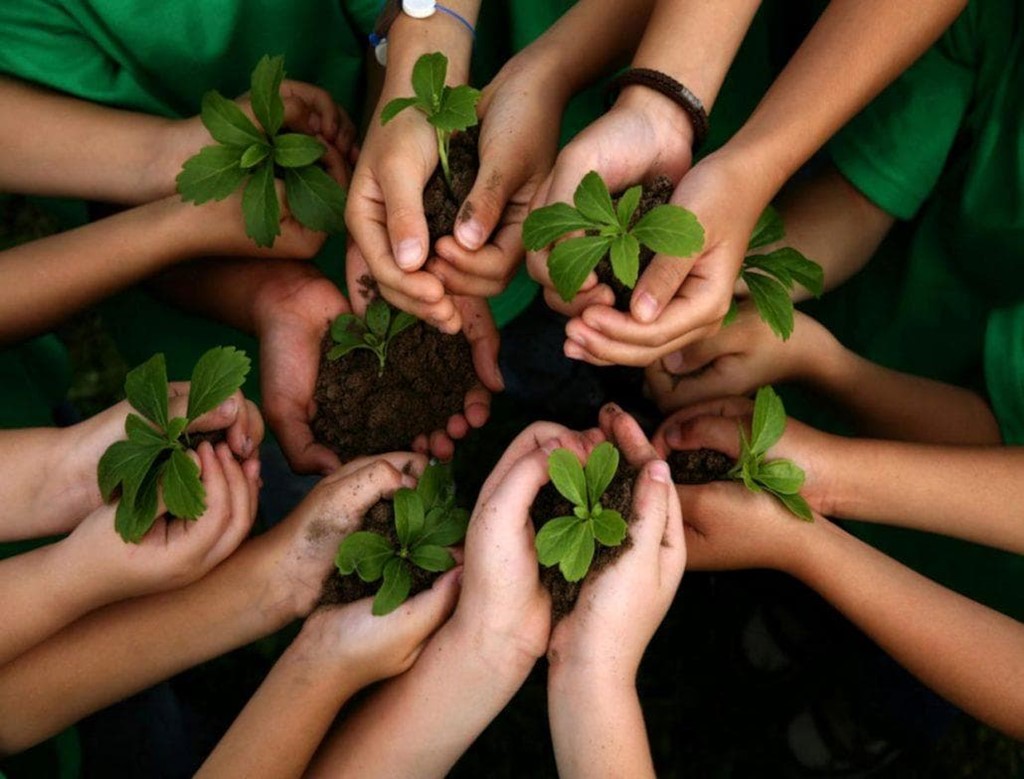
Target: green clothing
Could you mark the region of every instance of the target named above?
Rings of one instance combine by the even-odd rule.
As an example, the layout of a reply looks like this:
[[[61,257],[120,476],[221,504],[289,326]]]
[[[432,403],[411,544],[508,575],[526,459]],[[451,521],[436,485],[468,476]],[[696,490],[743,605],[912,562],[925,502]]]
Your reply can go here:
[[[1024,304],[996,311],[990,317],[986,333],[985,350],[985,362],[986,382],[990,399],[1001,429],[1004,441],[1007,445],[1024,446]]]
[[[41,426],[50,426],[54,424],[52,409],[63,400],[66,389],[70,382],[70,367],[63,347],[55,336],[47,335],[4,350],[0,351],[0,429]]]
[[[848,346],[872,360],[897,369],[981,389],[984,336],[992,308],[1024,299],[1024,199],[1019,197],[1024,179],[1024,6],[1014,0],[991,0],[970,5],[938,43],[830,142],[831,157],[845,177],[879,207],[910,224],[900,226],[865,272],[809,309]],[[1024,617],[1024,558],[945,539],[878,526],[854,526],[859,536],[944,584],[1019,618]],[[1001,314],[990,327],[988,364],[993,373],[1021,360],[1021,343],[1000,335]],[[1019,372],[1015,384],[1000,379],[990,385],[1004,409],[1018,407],[1022,401]]]

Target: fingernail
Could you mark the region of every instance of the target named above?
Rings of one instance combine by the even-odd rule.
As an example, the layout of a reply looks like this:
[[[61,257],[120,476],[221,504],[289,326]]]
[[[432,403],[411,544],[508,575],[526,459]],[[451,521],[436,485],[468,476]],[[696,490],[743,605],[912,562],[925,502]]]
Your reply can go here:
[[[582,335],[575,333],[568,333],[567,335],[570,341],[574,342],[580,346],[585,347],[587,343],[586,339]]]
[[[404,269],[412,268],[418,265],[422,255],[422,243],[416,239],[405,239],[398,244],[396,255],[397,264]]]
[[[684,365],[683,355],[681,351],[677,351],[666,355],[663,359],[663,366],[665,370],[671,373],[683,373]]]
[[[669,468],[666,462],[662,460],[656,460],[651,462],[649,471],[651,479],[656,482],[668,484],[671,478]]]
[[[648,323],[654,320],[657,314],[657,302],[653,296],[648,293],[644,292],[637,299],[634,304],[633,308],[636,318],[642,322]]]
[[[541,446],[542,451],[549,455],[555,451],[558,447],[558,441],[554,438],[543,443]]]
[[[484,240],[484,236],[483,229],[475,219],[460,223],[456,228],[456,236],[459,242],[466,248],[474,250],[479,249]]]
[[[609,414],[616,415],[622,413],[621,407],[614,403],[606,403],[605,408]]]
[[[409,488],[415,488],[417,485],[417,479],[410,474],[402,474],[401,481],[403,486]]]
[[[238,404],[236,397],[231,397],[220,404],[217,409],[217,415],[232,416],[236,413]]]
[[[495,366],[495,375],[497,380],[498,386],[499,391],[504,391],[506,384],[499,366]]]
[[[682,444],[682,437],[680,429],[676,426],[672,426],[665,431],[665,438],[667,443],[673,448],[679,448]]]
[[[584,350],[577,344],[571,341],[567,341],[564,347],[564,353],[570,358],[580,360],[584,359]]]

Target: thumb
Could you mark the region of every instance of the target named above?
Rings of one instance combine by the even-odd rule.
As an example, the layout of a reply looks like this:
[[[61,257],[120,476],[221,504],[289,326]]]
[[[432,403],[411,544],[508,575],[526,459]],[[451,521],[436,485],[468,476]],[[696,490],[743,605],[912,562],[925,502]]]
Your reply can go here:
[[[481,151],[481,165],[472,189],[459,211],[453,236],[464,249],[475,251],[481,248],[498,224],[512,195],[525,183],[526,171],[520,166],[508,164],[508,160],[488,154],[490,146],[485,146]]]
[[[445,622],[454,610],[459,597],[462,566],[459,565],[445,573],[434,582],[430,589],[420,593],[409,600],[401,613],[404,628],[413,644],[420,645]]]
[[[638,281],[631,297],[630,310],[633,318],[642,323],[649,324],[655,321],[674,297],[695,263],[696,258],[677,258],[659,254],[655,256]]]

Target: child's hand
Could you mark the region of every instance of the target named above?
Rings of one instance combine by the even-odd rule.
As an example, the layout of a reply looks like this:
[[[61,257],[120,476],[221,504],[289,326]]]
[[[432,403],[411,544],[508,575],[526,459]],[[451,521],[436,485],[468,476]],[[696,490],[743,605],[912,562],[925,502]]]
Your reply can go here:
[[[751,299],[740,303],[738,318],[716,334],[667,355],[646,369],[647,384],[659,408],[667,413],[692,404],[716,398],[749,394],[761,386],[788,381],[812,381],[843,346],[818,322],[799,311],[795,312],[794,329],[789,341],[783,341],[762,321]]]
[[[83,561],[86,580],[102,592],[104,603],[183,586],[203,576],[235,550],[249,532],[255,517],[259,484],[259,460],[251,459],[239,464],[226,444],[220,444],[215,448],[205,441],[192,456],[200,466],[202,483],[206,492],[206,511],[195,521],[178,520],[167,514],[161,500],[156,522],[139,544],[127,544],[116,533],[114,523],[116,506],[104,506],[90,514],[65,541],[75,550],[75,558]]]

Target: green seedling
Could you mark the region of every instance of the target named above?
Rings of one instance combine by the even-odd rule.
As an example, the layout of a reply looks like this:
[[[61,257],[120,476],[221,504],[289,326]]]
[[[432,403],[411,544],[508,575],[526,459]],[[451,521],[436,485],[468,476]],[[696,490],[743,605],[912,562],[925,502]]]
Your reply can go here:
[[[393,611],[407,599],[412,585],[413,566],[429,572],[443,572],[453,568],[456,562],[446,547],[460,543],[465,537],[469,516],[467,511],[455,506],[454,488],[449,466],[433,463],[424,472],[415,490],[403,488],[395,492],[393,500],[397,546],[377,532],[359,531],[348,536],[341,543],[334,561],[341,576],[355,573],[365,582],[383,581],[373,601],[372,613],[380,617]]]
[[[759,388],[756,397],[750,439],[741,424],[739,428],[740,438],[740,457],[727,475],[731,479],[743,482],[750,491],[757,492],[765,491],[776,497],[796,516],[807,521],[813,521],[813,514],[807,502],[799,493],[805,481],[805,472],[792,461],[784,459],[766,460],[766,453],[783,435],[787,418],[783,403],[771,386]]]
[[[523,223],[523,243],[528,251],[540,250],[571,232],[584,231],[585,235],[567,239],[556,244],[549,254],[548,271],[562,300],[571,301],[589,274],[605,256],[609,257],[614,274],[627,288],[634,288],[638,277],[641,244],[657,253],[684,258],[700,252],[704,244],[704,229],[693,212],[674,205],[658,205],[630,226],[641,198],[642,186],[635,186],[627,190],[614,206],[606,185],[597,172],[591,171],[583,178],[574,195],[574,207],[564,203],[555,203],[531,212]]]
[[[551,453],[548,462],[549,475],[557,491],[574,505],[573,515],[550,519],[545,523],[536,536],[535,543],[540,564],[548,567],[558,564],[563,577],[570,582],[580,581],[588,573],[598,543],[610,548],[621,545],[627,533],[627,524],[619,512],[603,507],[600,501],[605,491],[617,473],[620,453],[611,443],[603,442],[592,451],[585,468],[581,466],[575,454],[566,449],[558,449]]]
[[[344,227],[345,190],[317,164],[327,149],[313,137],[299,133],[281,133],[285,111],[279,88],[285,75],[283,57],[264,56],[253,70],[251,78],[251,106],[260,126],[256,126],[237,105],[214,90],[207,92],[202,99],[201,120],[217,144],[206,147],[186,162],[177,178],[177,188],[184,200],[200,204],[213,200],[223,200],[244,184],[242,208],[247,233],[259,247],[271,247],[280,233],[280,212],[275,179],[283,178],[288,209],[296,220],[309,229],[326,232],[340,232]]]
[[[760,317],[783,341],[788,340],[794,328],[794,306],[789,294],[795,284],[800,284],[815,297],[820,297],[823,291],[824,275],[821,266],[805,257],[798,251],[790,247],[783,247],[765,254],[748,254],[741,267],[740,277],[746,284]],[[748,245],[748,253],[784,238],[784,228],[782,220],[776,209],[770,206],[760,216]],[[738,312],[734,301],[723,323],[729,324]]]
[[[464,131],[478,123],[476,106],[480,98],[480,91],[466,85],[451,87],[445,85],[448,61],[442,53],[434,52],[420,57],[414,65],[411,78],[414,96],[393,99],[385,105],[381,113],[381,124],[385,125],[406,108],[413,107],[422,112],[435,130],[441,167],[448,186],[453,187],[448,157],[451,135],[457,131]]]
[[[331,360],[336,360],[356,349],[366,349],[376,353],[380,366],[378,375],[382,375],[385,367],[389,344],[396,336],[416,323],[417,319],[406,312],[392,309],[384,300],[378,298],[370,303],[363,319],[349,313],[339,315],[331,325],[331,335],[335,345],[329,351],[327,357]]]
[[[126,440],[115,442],[105,452],[98,464],[98,480],[103,500],[108,502],[119,487],[120,497],[115,516],[115,529],[126,542],[138,544],[157,519],[158,490],[162,492],[163,499],[169,513],[182,519],[195,520],[206,510],[206,497],[198,465],[186,454],[191,445],[185,428],[199,417],[215,408],[241,387],[251,366],[247,354],[232,347],[217,347],[202,355],[193,370],[186,417],[169,418],[168,402],[169,390],[164,354],[158,354],[126,375],[125,390],[128,401],[142,416],[130,412],[125,422]]]

